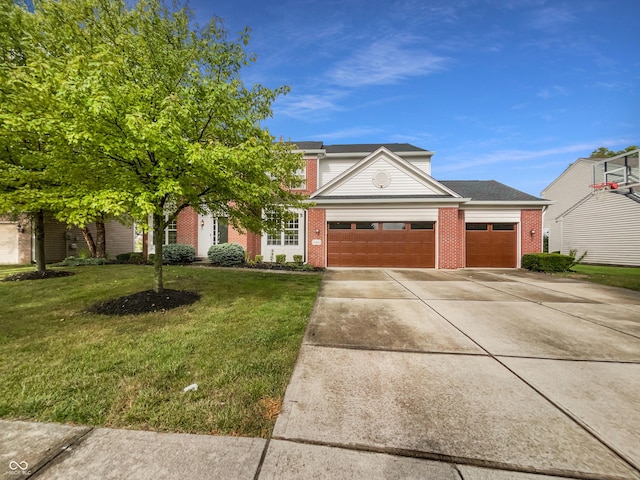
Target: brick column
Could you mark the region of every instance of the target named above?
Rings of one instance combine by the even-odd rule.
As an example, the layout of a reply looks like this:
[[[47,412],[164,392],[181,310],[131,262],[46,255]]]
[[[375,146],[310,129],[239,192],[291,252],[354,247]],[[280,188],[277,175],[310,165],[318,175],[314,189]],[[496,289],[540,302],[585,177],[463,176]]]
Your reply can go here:
[[[177,237],[177,243],[191,245],[198,251],[198,213],[191,207],[187,207],[179,213],[176,221]]]
[[[521,210],[521,254],[535,253],[542,252],[542,242],[543,238],[542,231],[542,210]]]
[[[464,211],[459,210],[456,206],[451,208],[440,208],[438,214],[438,268],[445,269],[464,268]]]
[[[321,267],[326,267],[326,241],[327,237],[326,226],[326,210],[321,208],[312,208],[308,210],[308,235],[307,244],[308,254],[307,263],[314,266]],[[317,244],[319,240],[321,245],[314,245],[314,239]]]
[[[234,229],[229,222],[228,233],[228,243],[236,243],[242,246],[245,250],[248,259],[251,260],[255,259],[255,255],[261,254],[261,235],[247,231],[245,233],[241,233]]]

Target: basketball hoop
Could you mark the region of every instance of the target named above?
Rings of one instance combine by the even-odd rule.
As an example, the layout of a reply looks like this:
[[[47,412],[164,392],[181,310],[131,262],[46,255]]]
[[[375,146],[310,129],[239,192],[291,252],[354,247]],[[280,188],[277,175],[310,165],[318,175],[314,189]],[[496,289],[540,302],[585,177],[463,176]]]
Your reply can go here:
[[[606,197],[607,192],[611,190],[618,190],[618,182],[603,182],[601,183],[596,183],[589,186],[594,189],[594,194],[597,201],[603,201]]]

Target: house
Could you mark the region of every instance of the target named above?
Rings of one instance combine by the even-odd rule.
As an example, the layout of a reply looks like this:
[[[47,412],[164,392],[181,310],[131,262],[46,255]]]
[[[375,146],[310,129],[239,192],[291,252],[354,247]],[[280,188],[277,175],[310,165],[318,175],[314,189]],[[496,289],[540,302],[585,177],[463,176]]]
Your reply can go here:
[[[34,241],[29,217],[23,215],[16,218],[5,216],[0,216],[0,264],[24,264],[31,263],[34,257]],[[80,252],[88,249],[81,231],[76,227],[71,228],[47,215],[45,219],[45,258],[48,263],[61,261],[69,256],[78,256]],[[107,253],[114,258],[117,254],[134,251],[135,245],[135,236],[131,227],[125,226],[114,220],[108,220],[105,225]],[[96,234],[95,224],[90,224],[89,228],[95,240]]]
[[[176,242],[195,245],[198,256],[204,257],[211,245],[225,240],[242,244],[251,259],[260,254],[268,262],[280,254],[286,254],[288,262],[296,255],[301,255],[305,262],[316,266],[397,267],[414,267],[452,269],[466,267],[487,267],[518,268],[522,254],[542,251],[542,210],[551,202],[527,194],[495,181],[437,181],[431,175],[431,158],[434,153],[406,143],[326,145],[321,142],[295,142],[296,147],[305,158],[304,183],[301,192],[308,195],[314,206],[306,210],[296,211],[294,217],[287,220],[279,234],[239,233],[211,215],[202,215],[189,208],[181,212],[174,227]]]
[[[586,252],[584,263],[640,266],[640,215],[640,191],[638,185],[628,187],[638,182],[638,149],[609,159],[587,158],[580,158],[575,161],[541,192],[542,197],[554,202],[545,211],[543,217],[543,227],[549,238],[549,251],[559,251],[565,255],[575,250],[578,256]],[[596,190],[591,186],[599,183],[604,185],[608,183],[616,187]]]
[[[285,254],[288,261],[300,255],[307,264],[323,267],[411,267],[453,269],[467,267],[519,268],[522,254],[542,251],[542,212],[551,202],[535,197],[492,180],[438,181],[431,176],[431,158],[435,153],[406,143],[326,145],[318,141],[294,143],[305,159],[304,182],[299,191],[308,196],[313,206],[306,210],[293,211],[278,234],[239,232],[228,225],[225,218],[200,214],[190,207],[182,210],[175,221],[163,232],[165,244],[177,243],[194,245],[198,257],[205,258],[211,245],[234,241],[244,247],[250,260],[261,254],[265,261],[274,261],[277,255]],[[82,238],[77,230],[67,230],[63,226],[45,234],[49,243],[48,262],[76,253]],[[142,249],[134,230],[114,223],[107,227],[107,250],[111,255]],[[149,253],[153,251],[152,232],[149,236]],[[17,230],[13,226],[8,229],[15,238]]]

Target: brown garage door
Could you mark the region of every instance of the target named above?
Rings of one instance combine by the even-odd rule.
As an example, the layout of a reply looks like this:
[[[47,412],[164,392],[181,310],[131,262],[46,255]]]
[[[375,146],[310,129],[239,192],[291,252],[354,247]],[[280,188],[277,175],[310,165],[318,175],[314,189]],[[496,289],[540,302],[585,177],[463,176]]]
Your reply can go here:
[[[510,223],[466,223],[466,267],[482,267],[515,268],[517,265],[517,231],[516,224]]]
[[[329,222],[327,240],[328,266],[389,267],[435,268],[435,235],[434,222]]]

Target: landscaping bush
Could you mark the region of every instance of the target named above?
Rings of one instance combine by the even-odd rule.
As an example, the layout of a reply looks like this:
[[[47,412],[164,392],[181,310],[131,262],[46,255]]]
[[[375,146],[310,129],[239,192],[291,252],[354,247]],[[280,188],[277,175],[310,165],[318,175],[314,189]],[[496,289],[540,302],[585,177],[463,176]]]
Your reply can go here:
[[[128,253],[123,253],[116,255],[116,260],[120,263],[125,263],[129,262],[131,256],[133,252],[126,252]]]
[[[162,250],[163,262],[170,264],[187,264],[191,263],[195,260],[196,252],[194,247],[190,245],[180,244],[171,244],[167,245],[164,245]]]
[[[574,257],[557,253],[536,253],[532,254],[525,254],[522,258],[522,267],[529,270],[544,272],[564,272],[569,271],[571,267],[577,263]]]
[[[116,255],[116,260],[118,263],[133,264],[145,264],[146,262],[141,252],[129,252]],[[152,255],[149,255],[149,259],[152,260]]]
[[[256,255],[255,258],[255,262],[258,263],[263,263],[264,259],[263,255]]]
[[[276,258],[276,263],[282,265],[286,263],[286,254],[278,254],[274,257]]]
[[[212,264],[222,266],[232,266],[241,265],[244,263],[245,255],[244,249],[241,245],[234,243],[225,243],[211,246],[208,251],[208,257]]]
[[[299,264],[297,265],[302,265],[303,261],[303,256],[301,255],[293,255],[293,259],[294,263]]]
[[[100,265],[104,265],[109,263],[107,259],[103,258],[90,258],[92,257],[83,258],[71,256],[66,258],[62,261],[54,265],[57,266],[77,266]]]

